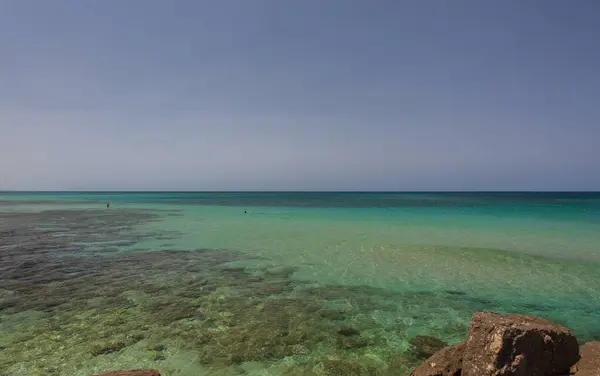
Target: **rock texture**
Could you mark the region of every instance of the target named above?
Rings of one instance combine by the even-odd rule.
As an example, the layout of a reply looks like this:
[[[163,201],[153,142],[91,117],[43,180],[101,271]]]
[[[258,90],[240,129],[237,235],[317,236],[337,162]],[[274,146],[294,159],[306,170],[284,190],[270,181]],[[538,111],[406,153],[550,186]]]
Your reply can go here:
[[[580,351],[581,358],[577,364],[573,367],[572,371],[574,371],[575,376],[600,376],[600,342],[590,342],[585,344],[584,344]]]
[[[526,315],[509,315],[505,316],[489,312],[479,312],[474,314],[468,331],[468,336],[463,363],[462,376],[537,376],[556,375],[568,373],[571,366],[579,360],[579,349],[577,339],[568,329],[538,317]]]
[[[435,354],[410,373],[410,376],[460,376],[461,374],[463,357],[466,346],[466,342],[462,342],[457,345],[446,347]]]
[[[411,372],[410,376],[564,376],[568,375],[583,376],[600,376],[600,342],[587,343],[582,349],[580,358],[578,342],[574,335],[566,328],[541,318],[527,315],[502,315],[490,312],[479,312],[473,315],[468,331],[467,341],[440,350]]]
[[[134,370],[114,371],[96,375],[92,375],[95,376],[161,376],[160,372],[155,370],[147,369],[136,369]]]

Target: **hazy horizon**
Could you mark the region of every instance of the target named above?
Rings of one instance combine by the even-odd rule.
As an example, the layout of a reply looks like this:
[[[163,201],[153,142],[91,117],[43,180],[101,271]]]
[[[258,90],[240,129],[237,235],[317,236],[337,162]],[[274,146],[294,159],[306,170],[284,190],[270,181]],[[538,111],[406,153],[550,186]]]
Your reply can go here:
[[[387,190],[354,190],[350,189],[344,190],[232,190],[173,190],[169,191],[151,190],[20,190],[2,189],[0,186],[0,192],[9,193],[107,193],[218,193],[315,193],[380,193],[384,194],[388,193],[397,194],[445,194],[443,193],[490,194],[519,194],[538,193],[542,194],[551,193],[567,194],[571,193],[576,194],[599,194],[600,190],[573,190],[569,191],[559,190],[422,190],[418,191],[398,190],[393,191]]]
[[[600,3],[593,1],[480,2],[473,0],[444,1],[326,1],[281,2],[273,0],[173,1],[12,0],[0,2],[0,176],[0,189],[27,191],[447,191],[600,191],[600,75],[600,49],[594,47],[600,39]]]

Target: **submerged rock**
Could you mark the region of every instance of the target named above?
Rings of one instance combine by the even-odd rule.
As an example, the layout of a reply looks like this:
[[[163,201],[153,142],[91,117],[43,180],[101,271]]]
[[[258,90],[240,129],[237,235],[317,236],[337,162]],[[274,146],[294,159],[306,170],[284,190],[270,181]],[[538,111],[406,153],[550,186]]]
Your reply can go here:
[[[278,267],[273,267],[266,270],[265,272],[267,275],[280,277],[281,278],[288,278],[292,276],[297,270],[298,269],[297,267],[283,266],[276,266]]]
[[[348,325],[344,325],[339,328],[338,333],[339,334],[343,336],[352,336],[359,335],[360,333],[360,331],[354,327]]]
[[[576,376],[596,376],[600,375],[600,342],[591,342],[584,344],[580,351],[580,355],[581,357],[579,361],[572,369],[575,375]]]
[[[335,359],[331,359],[324,362],[324,371],[325,375],[330,376],[365,376],[374,375],[375,371],[357,362],[349,360]]]
[[[110,372],[94,375],[91,376],[161,376],[160,372],[156,370],[148,369],[137,369],[133,370],[113,371]]]
[[[366,338],[359,336],[338,336],[336,343],[338,348],[346,350],[357,349],[366,347],[371,346],[376,344],[375,340]]]
[[[162,344],[158,344],[151,347],[150,346],[150,350],[157,351],[163,351],[167,350],[167,346]]]
[[[320,314],[323,318],[335,321],[340,321],[345,320],[346,316],[344,310],[338,309],[329,309],[325,310],[322,310]]]
[[[579,360],[579,351],[577,339],[568,329],[544,319],[533,316],[515,314],[506,316],[489,312],[479,312],[474,314],[468,331],[468,337],[462,367],[462,376],[494,376],[498,375],[511,376],[538,376],[568,374],[571,366]]]
[[[327,341],[335,328],[332,323],[322,319],[317,310],[313,309],[311,301],[281,298],[267,300],[258,305],[252,300],[247,309],[236,309],[231,312],[232,316],[226,323],[227,330],[223,330],[197,333],[195,341],[201,348],[201,361],[205,364],[220,364],[229,365],[255,361],[272,361],[295,355],[312,351],[318,343]],[[216,312],[215,321],[219,325],[223,325],[220,317],[224,301],[211,307],[206,306],[206,313]],[[229,301],[239,307],[239,302]]]
[[[389,357],[388,361],[388,365],[387,372],[384,374],[387,376],[405,376],[409,374],[415,367],[419,365],[419,361],[414,358],[412,354],[402,353],[400,354],[394,354]]]
[[[417,336],[413,338],[408,342],[413,346],[413,351],[417,357],[424,358],[428,358],[435,354],[435,353],[448,346],[447,343],[437,338],[430,336]]]
[[[127,345],[123,342],[109,342],[111,343],[101,344],[96,345],[90,350],[91,354],[95,356],[108,354],[119,351],[125,347]]]
[[[466,342],[462,342],[457,345],[446,347],[441,350],[432,356],[411,372],[409,376],[460,376],[461,374],[463,358],[466,346]]]

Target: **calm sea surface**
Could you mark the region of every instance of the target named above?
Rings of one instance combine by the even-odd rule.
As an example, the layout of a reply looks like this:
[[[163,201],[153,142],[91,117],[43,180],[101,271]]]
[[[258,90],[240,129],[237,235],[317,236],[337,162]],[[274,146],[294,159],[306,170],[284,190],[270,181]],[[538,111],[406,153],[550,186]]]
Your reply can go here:
[[[423,347],[464,340],[470,316],[477,310],[531,313],[571,327],[581,341],[600,340],[600,193],[60,193],[0,193],[0,375],[85,375],[118,369],[155,368],[168,375],[404,375],[425,356]]]

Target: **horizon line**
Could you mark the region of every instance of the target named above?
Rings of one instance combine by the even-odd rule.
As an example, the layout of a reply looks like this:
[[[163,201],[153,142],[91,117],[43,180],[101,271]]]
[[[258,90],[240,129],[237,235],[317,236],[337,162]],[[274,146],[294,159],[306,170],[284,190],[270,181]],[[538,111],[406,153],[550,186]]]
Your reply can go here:
[[[512,189],[504,190],[24,190],[0,189],[0,193],[600,193],[600,190],[510,190]]]

